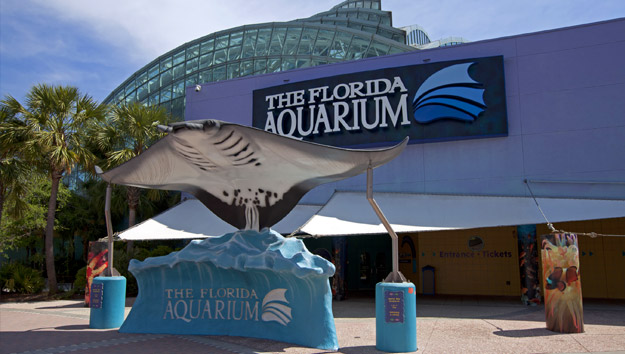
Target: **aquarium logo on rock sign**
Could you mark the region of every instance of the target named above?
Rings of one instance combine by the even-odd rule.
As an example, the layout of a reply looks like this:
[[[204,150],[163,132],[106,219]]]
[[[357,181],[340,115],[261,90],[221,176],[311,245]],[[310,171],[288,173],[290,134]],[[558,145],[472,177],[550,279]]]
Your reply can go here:
[[[495,56],[382,69],[328,77],[255,90],[253,96],[253,126],[274,133],[296,139],[336,146],[387,145],[409,136],[411,143],[499,136],[507,136],[507,122],[503,62],[503,56]]]
[[[283,288],[273,289],[266,294],[261,303],[257,291],[244,288],[203,288],[196,292],[193,288],[185,289],[165,289],[166,304],[162,320],[180,320],[188,323],[194,320],[220,320],[276,322],[286,327],[293,319],[289,302],[286,298],[287,289]]]

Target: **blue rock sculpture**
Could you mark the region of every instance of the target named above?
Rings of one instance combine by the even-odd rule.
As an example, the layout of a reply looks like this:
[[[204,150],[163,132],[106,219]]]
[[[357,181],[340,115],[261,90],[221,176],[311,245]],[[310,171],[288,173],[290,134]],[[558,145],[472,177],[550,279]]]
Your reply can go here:
[[[193,241],[181,251],[160,257],[149,258],[144,261],[131,260],[129,269],[137,279],[139,287],[138,297],[120,331],[130,333],[148,333],[230,335],[264,338],[328,350],[338,350],[338,345],[332,311],[331,292],[328,279],[335,273],[335,266],[324,259],[309,252],[301,240],[285,238],[276,232],[266,228],[259,232],[251,230],[239,231],[200,241]]]

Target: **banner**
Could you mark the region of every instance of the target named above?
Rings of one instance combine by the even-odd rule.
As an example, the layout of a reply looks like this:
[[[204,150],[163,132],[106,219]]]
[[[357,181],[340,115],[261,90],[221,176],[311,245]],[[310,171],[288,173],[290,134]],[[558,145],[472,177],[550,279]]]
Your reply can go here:
[[[539,263],[537,247],[536,229],[536,225],[519,225],[517,228],[519,260],[520,278],[522,302],[526,305],[537,305],[541,303],[541,297],[539,279]]]
[[[579,268],[579,252],[577,234],[551,234],[542,236],[542,248],[541,253],[543,272],[543,283],[545,291],[545,305],[547,329],[557,332],[566,333],[583,333],[583,313],[581,283]]]
[[[103,273],[108,266],[108,242],[89,242],[89,249],[86,273],[87,281],[85,291],[85,305],[90,307],[90,299],[91,287],[93,279]]]

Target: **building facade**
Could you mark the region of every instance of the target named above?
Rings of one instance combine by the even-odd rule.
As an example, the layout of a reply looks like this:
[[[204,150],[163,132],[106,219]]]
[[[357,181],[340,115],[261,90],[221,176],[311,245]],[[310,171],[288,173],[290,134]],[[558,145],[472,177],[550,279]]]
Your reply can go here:
[[[540,235],[549,233],[548,221],[561,231],[604,235],[597,237],[580,235],[580,262],[584,297],[625,299],[625,237],[625,204],[625,69],[619,60],[625,56],[625,20],[620,19],[575,27],[339,63],[206,84],[198,91],[188,87],[185,119],[219,119],[252,126],[295,138],[339,146],[355,147],[392,145],[407,135],[412,141],[399,158],[374,171],[374,196],[379,195],[381,208],[401,233],[400,266],[403,273],[417,285],[420,292],[429,293],[431,280],[435,280],[434,293],[517,296],[523,292],[520,269],[521,234],[533,233],[537,239],[530,248],[540,248]],[[306,240],[309,249],[333,258],[340,267],[345,286],[349,291],[368,291],[390,271],[390,240],[377,226],[379,222],[366,220],[365,212],[354,199],[366,204],[364,176],[318,187],[303,197],[301,205],[317,205],[321,208],[302,229],[313,236],[333,235]],[[423,277],[424,271],[432,268],[435,275]],[[451,84],[440,81],[451,76],[455,81]]]

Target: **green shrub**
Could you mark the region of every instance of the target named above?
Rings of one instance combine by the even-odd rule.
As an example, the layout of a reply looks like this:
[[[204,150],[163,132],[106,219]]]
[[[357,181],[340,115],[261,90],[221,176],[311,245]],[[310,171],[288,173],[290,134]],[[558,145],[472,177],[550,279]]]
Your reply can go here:
[[[83,266],[85,267],[80,268],[76,273],[75,279],[73,284],[73,288],[75,293],[84,293],[86,286],[87,282],[86,277],[86,272],[87,266]]]
[[[39,271],[25,266],[19,263],[10,263],[10,264],[3,266],[0,272],[0,283],[3,291],[23,293],[28,294],[32,294],[41,292],[45,285],[45,281]]]

